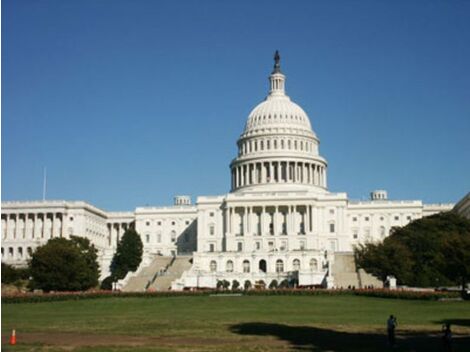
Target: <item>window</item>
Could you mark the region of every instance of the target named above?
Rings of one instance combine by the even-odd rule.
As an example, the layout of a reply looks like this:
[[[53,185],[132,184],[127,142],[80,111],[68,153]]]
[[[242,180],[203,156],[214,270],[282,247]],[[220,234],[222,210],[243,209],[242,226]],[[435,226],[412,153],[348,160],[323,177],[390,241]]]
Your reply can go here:
[[[214,252],[215,250],[215,245],[211,243],[210,245],[209,243],[209,252]]]
[[[210,235],[214,235],[215,233],[215,227],[214,225],[210,225],[209,230]]]
[[[161,233],[158,233],[157,236],[157,242],[160,243],[161,243]]]
[[[285,251],[287,248],[287,243],[286,241],[282,241],[280,248],[281,251]]]
[[[317,271],[318,269],[318,261],[314,258],[313,257],[310,261],[309,266],[310,264],[310,270],[313,271]]]
[[[385,237],[386,233],[385,227],[381,226],[380,229],[380,235],[383,239]]]
[[[161,226],[162,222],[161,224],[161,221],[158,221],[157,224],[159,226]]]
[[[358,221],[357,220],[357,217],[353,217],[352,220],[354,222]]]
[[[18,247],[18,255],[21,259],[23,256],[23,248],[22,247]]]
[[[284,272],[284,264],[282,260],[280,259],[279,258],[276,262],[276,271],[277,273],[281,273]]]
[[[356,233],[354,233],[353,236],[354,239],[357,239],[358,238],[358,234]]]
[[[268,247],[271,252],[274,248],[274,242],[270,241],[269,243],[268,241]]]
[[[175,221],[172,221],[171,224],[172,225],[174,226],[175,225]]]
[[[329,226],[329,231],[330,233],[334,233],[335,231],[335,225],[334,223],[330,223]]]
[[[257,241],[256,244],[256,250],[260,250],[261,248],[261,242]]]
[[[173,231],[171,233],[171,242],[176,242],[176,233],[177,232]]]
[[[150,241],[150,235],[148,234],[146,234],[146,243],[149,243]]]
[[[383,221],[384,219],[383,215],[382,217],[381,215],[380,220]]]
[[[396,221],[400,220],[399,219],[399,216],[395,216],[394,219]]]
[[[250,262],[248,260],[244,260],[243,263],[243,272],[245,273],[249,273],[250,271]]]
[[[300,241],[299,245],[299,249],[301,250],[305,250],[305,241]]]
[[[70,216],[69,219],[70,221],[74,221],[74,217],[72,216]]]
[[[233,272],[233,261],[229,260],[228,260],[226,264],[226,272],[231,272],[229,273]]]
[[[300,260],[298,259],[294,259],[293,262],[293,270],[295,271],[299,271],[300,269]]]
[[[190,223],[189,219],[188,221],[187,219],[185,222],[186,225],[189,225]]]
[[[216,272],[217,270],[217,265],[216,261],[211,261],[210,264],[210,271],[212,272]]]
[[[365,219],[365,221],[369,221],[369,217],[366,216]]]
[[[238,242],[237,245],[237,251],[240,252],[243,250],[243,244],[242,242]]]
[[[335,210],[334,209],[330,209],[329,212],[330,214],[334,214],[335,212]]]
[[[150,222],[148,221],[146,221],[146,226],[149,226],[150,224]]]
[[[211,211],[209,215],[211,216],[209,217],[214,217],[214,213],[212,212]]]
[[[407,220],[410,221],[411,220],[411,216],[407,216]]]

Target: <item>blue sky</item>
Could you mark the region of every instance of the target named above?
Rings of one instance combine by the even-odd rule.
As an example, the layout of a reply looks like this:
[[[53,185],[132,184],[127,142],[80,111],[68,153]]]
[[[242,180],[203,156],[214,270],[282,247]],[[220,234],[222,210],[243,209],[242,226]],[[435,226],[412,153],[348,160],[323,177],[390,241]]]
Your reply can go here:
[[[236,156],[236,140],[242,131],[249,111],[266,96],[273,52],[279,48],[288,95],[305,109],[321,142],[320,152],[329,161],[328,178],[330,191],[346,191],[352,199],[363,199],[372,189],[385,188],[392,199],[421,199],[427,202],[455,202],[470,189],[470,1],[230,1],[2,0],[2,200],[41,199],[43,166],[48,170],[48,199],[84,200],[107,210],[130,210],[137,206],[171,204],[174,194],[213,195],[228,192],[230,184],[229,162]]]

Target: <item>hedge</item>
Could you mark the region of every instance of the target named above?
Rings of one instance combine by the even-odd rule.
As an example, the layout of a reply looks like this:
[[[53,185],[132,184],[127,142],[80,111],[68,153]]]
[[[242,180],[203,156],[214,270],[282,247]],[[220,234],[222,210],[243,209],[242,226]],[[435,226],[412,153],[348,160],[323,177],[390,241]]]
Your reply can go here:
[[[219,292],[222,293],[232,292],[227,290],[223,291],[211,290],[200,290],[198,291],[161,291],[133,292],[99,291],[73,292],[41,293],[27,293],[2,296],[2,304],[25,303],[53,302],[58,301],[91,299],[110,298],[127,298],[131,297],[142,298],[175,297],[190,296],[192,297],[213,295]],[[398,290],[376,289],[337,290],[317,289],[274,289],[272,290],[250,290],[246,291],[238,290],[233,292],[238,292],[248,296],[277,296],[281,295],[296,296],[314,296],[325,295],[329,296],[350,295],[365,296],[383,298],[421,300],[428,300],[453,299],[461,297],[458,292],[426,291],[412,291]]]

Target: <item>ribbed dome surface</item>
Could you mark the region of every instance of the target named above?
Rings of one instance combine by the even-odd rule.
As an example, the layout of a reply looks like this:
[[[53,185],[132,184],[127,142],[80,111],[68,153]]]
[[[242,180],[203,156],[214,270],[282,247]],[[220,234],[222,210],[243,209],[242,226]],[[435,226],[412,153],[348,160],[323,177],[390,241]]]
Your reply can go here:
[[[249,134],[255,130],[264,128],[281,127],[302,129],[308,132],[312,133],[311,125],[308,117],[304,110],[297,104],[291,101],[289,97],[284,95],[285,96],[270,96],[264,101],[254,108],[249,115],[245,128],[244,135]]]

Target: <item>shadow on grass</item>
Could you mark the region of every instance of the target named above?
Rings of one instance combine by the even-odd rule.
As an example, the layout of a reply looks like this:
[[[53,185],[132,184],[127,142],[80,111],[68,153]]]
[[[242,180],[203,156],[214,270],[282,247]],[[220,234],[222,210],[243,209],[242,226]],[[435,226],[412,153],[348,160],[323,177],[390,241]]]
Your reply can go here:
[[[470,319],[444,319],[446,320],[437,321],[436,323],[442,324],[449,323],[453,326],[455,325],[458,326],[470,327]]]
[[[357,333],[341,332],[332,330],[306,326],[292,326],[280,324],[254,322],[250,323],[244,323],[231,326],[231,332],[244,335],[273,336],[288,342],[293,350],[321,352],[332,351],[340,352],[355,351],[369,352],[376,351],[385,351],[389,350],[398,351],[424,351],[429,352],[436,351],[444,351],[442,339],[440,334],[417,333],[411,334],[398,334],[396,347],[392,349],[387,345],[387,338],[385,334],[365,333]],[[470,336],[460,336],[453,341],[453,352],[470,351]]]

